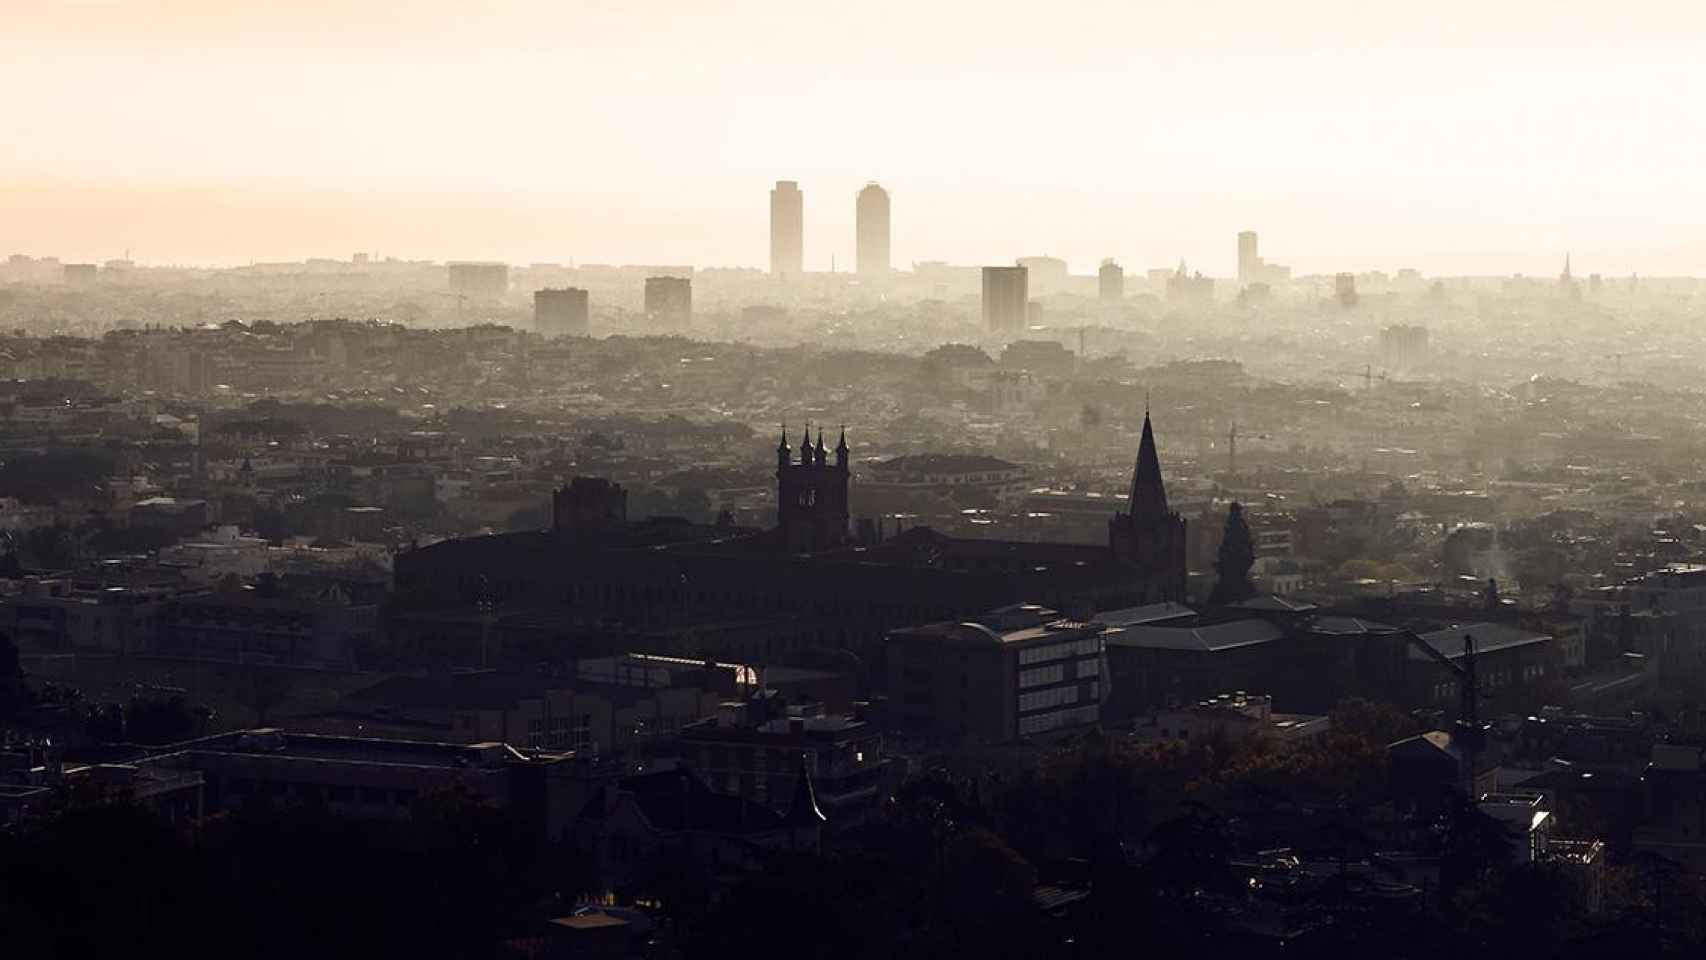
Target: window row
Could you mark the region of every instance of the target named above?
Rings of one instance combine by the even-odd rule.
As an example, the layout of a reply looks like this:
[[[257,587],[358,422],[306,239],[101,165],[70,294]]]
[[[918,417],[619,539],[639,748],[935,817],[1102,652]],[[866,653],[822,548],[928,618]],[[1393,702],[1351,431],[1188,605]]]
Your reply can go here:
[[[1076,685],[1041,690],[1023,694],[1019,698],[1019,712],[1023,714],[1078,702],[1078,689]]]
[[[1067,642],[1023,648],[1019,652],[1019,664],[1026,665],[1073,657],[1085,657],[1099,655],[1102,651],[1102,640],[1100,636],[1091,636]]]

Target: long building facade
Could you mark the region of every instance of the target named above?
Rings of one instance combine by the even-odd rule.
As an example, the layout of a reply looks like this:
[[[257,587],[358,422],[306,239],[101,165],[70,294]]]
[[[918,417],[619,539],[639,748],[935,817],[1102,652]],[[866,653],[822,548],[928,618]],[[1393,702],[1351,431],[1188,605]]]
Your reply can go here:
[[[781,663],[809,652],[857,664],[858,674],[879,685],[884,677],[884,636],[899,627],[975,616],[1022,599],[1078,616],[1181,596],[1186,578],[1182,520],[1167,511],[1152,430],[1146,429],[1133,488],[1137,506],[1115,516],[1109,546],[954,538],[920,527],[883,539],[851,539],[847,514],[850,453],[844,433],[832,456],[821,433],[794,453],[784,437],[777,449],[778,516],[775,528],[758,530],[657,519],[632,523],[612,518],[595,528],[524,532],[447,541],[398,555],[389,635],[402,647],[435,650],[461,646],[501,660],[512,642],[533,659],[613,653],[638,640],[661,653]]]

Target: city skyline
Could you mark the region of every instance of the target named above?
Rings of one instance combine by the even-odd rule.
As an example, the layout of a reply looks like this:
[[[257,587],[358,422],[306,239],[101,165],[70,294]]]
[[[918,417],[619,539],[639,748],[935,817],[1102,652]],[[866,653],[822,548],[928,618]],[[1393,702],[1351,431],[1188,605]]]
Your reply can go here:
[[[895,194],[893,265],[934,258],[973,265],[1050,252],[1087,274],[1107,255],[1135,268],[1187,260],[1221,276],[1234,272],[1222,237],[1245,228],[1264,232],[1273,257],[1303,274],[1412,267],[1430,274],[1547,273],[1566,248],[1605,275],[1706,273],[1705,205],[1690,187],[1706,136],[1692,109],[1706,83],[1682,40],[1704,15],[1687,7],[1603,25],[1581,4],[1508,3],[1493,11],[1451,2],[1425,25],[1316,0],[1275,11],[1167,3],[1115,10],[1076,2],[1039,19],[939,2],[893,17],[755,2],[712,13],[650,2],[609,11],[508,3],[465,17],[439,2],[353,12],[310,3],[293,15],[182,0],[164,4],[103,4],[94,18],[71,6],[25,5],[8,23],[16,40],[0,81],[28,93],[9,105],[12,150],[0,162],[0,242],[5,250],[99,261],[130,251],[142,263],[226,264],[374,251],[406,258],[689,263],[763,268],[767,235],[757,185],[793,178],[819,199],[806,232],[807,270],[853,261],[852,210],[835,201],[875,178]],[[645,71],[691,41],[703,52],[691,73]],[[766,41],[760,56],[730,42],[744,29]],[[554,42],[561,35],[592,38],[570,58]],[[1013,138],[1013,127],[1044,116],[1041,132]],[[580,91],[565,114],[560,91]]]

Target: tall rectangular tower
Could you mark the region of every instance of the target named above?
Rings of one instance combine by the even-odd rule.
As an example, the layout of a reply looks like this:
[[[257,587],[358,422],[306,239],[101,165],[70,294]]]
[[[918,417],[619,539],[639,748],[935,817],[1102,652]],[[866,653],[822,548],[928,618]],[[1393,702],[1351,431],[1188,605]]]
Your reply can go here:
[[[987,266],[982,268],[982,315],[987,330],[1001,332],[1018,332],[1024,330],[1027,324],[1028,296],[1028,270],[1022,266]]]
[[[1105,259],[1098,270],[1098,287],[1099,299],[1104,302],[1117,302],[1124,298],[1124,277],[1123,268],[1112,259]]]
[[[778,181],[770,194],[770,272],[779,277],[796,276],[803,272],[803,195],[795,181]]]
[[[647,277],[645,282],[644,309],[648,321],[655,323],[685,325],[691,320],[692,310],[691,279],[687,278],[668,276]]]
[[[554,289],[538,289],[534,295],[534,327],[536,332],[548,336],[586,336],[589,332],[589,296],[586,290],[578,288]]]
[[[888,193],[878,184],[870,182],[858,193],[856,205],[856,239],[857,271],[860,276],[873,278],[886,276],[890,269],[890,199]]]
[[[1258,253],[1258,234],[1253,231],[1243,231],[1238,234],[1238,281],[1241,286],[1260,281],[1260,259]]]

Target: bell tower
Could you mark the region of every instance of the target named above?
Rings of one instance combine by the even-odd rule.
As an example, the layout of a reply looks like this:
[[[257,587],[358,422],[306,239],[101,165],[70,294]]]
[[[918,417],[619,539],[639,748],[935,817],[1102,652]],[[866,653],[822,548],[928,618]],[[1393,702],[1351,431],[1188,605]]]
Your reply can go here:
[[[777,472],[777,529],[786,550],[797,553],[817,552],[846,544],[849,515],[848,492],[850,476],[849,452],[843,427],[833,462],[829,458],[820,424],[814,448],[809,425],[801,442],[799,460],[789,457],[785,425],[778,449]]]

